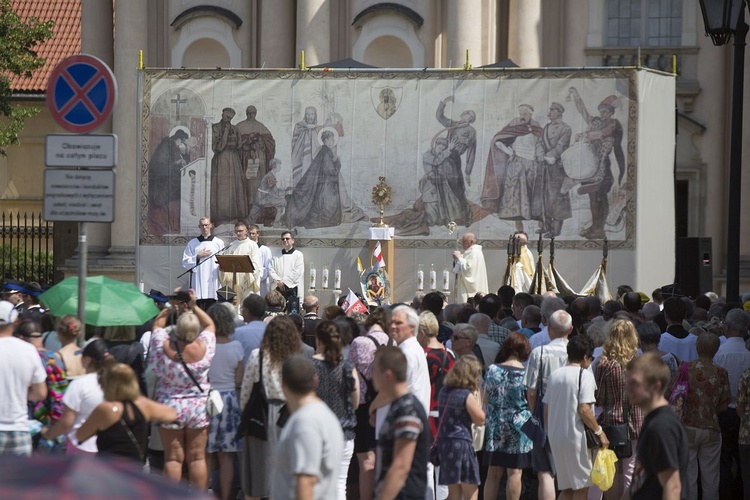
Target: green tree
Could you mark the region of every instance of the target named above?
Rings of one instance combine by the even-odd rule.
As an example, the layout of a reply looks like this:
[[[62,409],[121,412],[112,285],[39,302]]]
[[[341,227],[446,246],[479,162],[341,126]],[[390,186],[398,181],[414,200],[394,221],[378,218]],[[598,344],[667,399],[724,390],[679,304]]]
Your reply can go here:
[[[0,0],[0,116],[0,155],[6,156],[6,146],[18,143],[18,135],[22,129],[25,119],[39,112],[39,108],[22,107],[12,101],[12,90],[10,82],[10,74],[29,78],[33,71],[42,67],[46,60],[39,57],[34,48],[48,39],[53,35],[53,21],[41,21],[32,17],[24,22],[14,10],[10,0]]]

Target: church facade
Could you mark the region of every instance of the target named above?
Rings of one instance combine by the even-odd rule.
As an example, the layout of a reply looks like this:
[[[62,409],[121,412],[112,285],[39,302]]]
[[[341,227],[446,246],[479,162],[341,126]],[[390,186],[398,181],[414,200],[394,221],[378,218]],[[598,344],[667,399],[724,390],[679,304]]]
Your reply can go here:
[[[108,131],[118,135],[119,147],[115,222],[110,225],[94,225],[89,230],[91,272],[133,279],[135,271],[141,197],[140,167],[142,162],[139,63],[148,68],[299,68],[303,50],[305,67],[348,58],[379,68],[475,68],[509,59],[522,68],[557,67],[645,66],[677,74],[675,189],[677,236],[705,236],[713,238],[714,289],[722,290],[726,238],[731,50],[716,47],[705,37],[698,2],[631,0],[405,0],[389,2],[370,0],[131,0],[111,3],[99,0],[69,0],[68,18],[78,16],[78,23],[60,23],[56,37],[67,36],[72,29],[80,31],[79,51],[97,56],[112,67],[118,82],[119,99]],[[45,110],[24,129],[21,145],[0,162],[0,178],[7,187],[0,200],[5,209],[41,208],[44,134],[58,132]],[[41,18],[66,14],[45,8],[42,0],[14,1]],[[18,92],[20,102],[39,105],[43,86]],[[750,232],[742,235],[741,255],[750,255]],[[653,212],[651,223],[661,225],[663,214]],[[748,200],[750,182],[745,174],[743,197]],[[745,279],[740,289],[747,289],[750,279]],[[246,111],[237,109],[242,120]]]

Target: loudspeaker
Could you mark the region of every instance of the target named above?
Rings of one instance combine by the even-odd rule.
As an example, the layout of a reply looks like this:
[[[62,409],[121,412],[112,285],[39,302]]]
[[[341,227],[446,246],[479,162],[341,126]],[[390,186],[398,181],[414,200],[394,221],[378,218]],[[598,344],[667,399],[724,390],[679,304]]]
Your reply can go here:
[[[684,237],[678,238],[677,247],[677,274],[676,281],[685,295],[693,299],[706,292],[712,290],[713,271],[712,266],[712,239],[707,237]]]

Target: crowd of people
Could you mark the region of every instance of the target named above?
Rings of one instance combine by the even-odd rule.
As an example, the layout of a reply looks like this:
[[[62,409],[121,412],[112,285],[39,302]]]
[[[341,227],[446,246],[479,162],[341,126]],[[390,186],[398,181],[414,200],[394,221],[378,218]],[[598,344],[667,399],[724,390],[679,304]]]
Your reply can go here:
[[[88,331],[75,316],[53,318],[34,297],[35,288],[6,284],[0,304],[0,395],[7,404],[0,418],[0,454],[64,453],[118,456],[201,491],[210,489],[220,498],[421,498],[434,499],[739,498],[750,489],[750,352],[746,346],[750,317],[743,307],[712,296],[663,298],[658,290],[648,297],[622,285],[615,300],[520,293],[505,285],[495,293],[479,293],[453,305],[439,291],[416,297],[411,304],[371,307],[369,313],[347,313],[337,304],[323,306],[315,295],[299,297],[294,279],[279,276],[297,266],[294,259],[270,272],[272,286],[261,296],[260,268],[244,293],[225,303],[197,292],[149,293],[161,310],[148,324]],[[603,492],[593,485],[590,474],[598,452],[609,448],[618,456],[612,488]],[[292,234],[282,257],[296,259]],[[249,228],[239,223],[238,234]]]

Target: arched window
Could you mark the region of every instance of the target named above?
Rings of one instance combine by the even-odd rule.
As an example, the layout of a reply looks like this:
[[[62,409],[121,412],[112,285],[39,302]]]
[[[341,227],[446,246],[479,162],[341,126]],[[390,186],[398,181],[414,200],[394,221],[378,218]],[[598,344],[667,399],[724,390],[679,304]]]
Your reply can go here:
[[[353,58],[362,62],[382,67],[423,67],[425,63],[425,49],[418,36],[417,30],[423,23],[422,17],[410,9],[392,3],[380,3],[367,8],[355,17],[353,26],[359,29],[360,33],[353,46],[352,51]]]
[[[223,67],[242,67],[242,52],[234,37],[234,29],[238,26],[225,16],[220,16],[212,11],[205,12],[191,12],[189,16],[182,13],[171,25],[179,31],[179,39],[172,49],[172,67],[199,67],[208,68]]]

